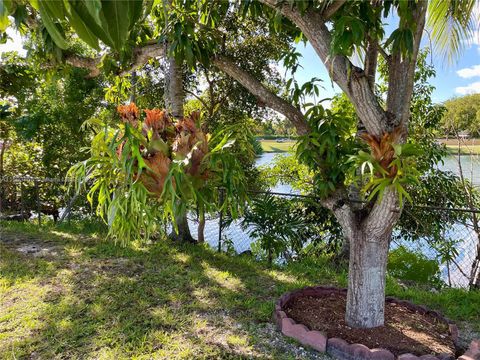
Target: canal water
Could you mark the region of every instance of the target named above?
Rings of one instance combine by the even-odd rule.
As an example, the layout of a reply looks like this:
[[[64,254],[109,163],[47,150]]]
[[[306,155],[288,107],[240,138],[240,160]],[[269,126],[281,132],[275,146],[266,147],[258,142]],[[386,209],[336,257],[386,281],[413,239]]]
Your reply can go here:
[[[455,265],[450,265],[450,277],[452,281],[452,285],[458,287],[464,287],[468,285],[468,280],[462,273],[469,274],[476,249],[477,237],[474,231],[462,224],[456,224],[446,232],[445,237],[459,242],[456,246],[459,254],[455,261],[461,269],[460,271]],[[234,250],[239,253],[249,250],[253,239],[250,238],[248,229],[243,229],[238,221],[231,224],[228,228],[223,230],[222,235],[222,248],[225,244],[230,243]],[[461,161],[465,177],[471,180],[475,185],[480,186],[480,161],[478,157],[462,156]],[[218,218],[213,218],[206,221],[205,236],[206,240],[212,247],[217,248],[219,240],[218,238],[219,226]],[[407,242],[401,242],[402,244],[415,249],[433,258],[435,257],[433,250],[425,241],[416,241],[415,243]],[[451,171],[458,175],[458,161],[455,156],[445,158],[439,165],[439,169]],[[287,153],[265,153],[256,160],[256,166],[262,166],[272,164],[276,156],[287,156]],[[288,184],[279,184],[270,190],[281,193],[296,193]],[[446,266],[441,266],[441,276],[444,281],[448,283],[448,270]],[[190,220],[190,224],[192,232],[196,232],[197,226],[196,222]]]

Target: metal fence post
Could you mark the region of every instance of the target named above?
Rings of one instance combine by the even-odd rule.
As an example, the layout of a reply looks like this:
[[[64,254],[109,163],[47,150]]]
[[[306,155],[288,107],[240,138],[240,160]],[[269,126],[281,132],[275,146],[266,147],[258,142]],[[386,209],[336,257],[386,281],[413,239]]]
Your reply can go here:
[[[223,212],[224,194],[224,189],[220,188],[219,191],[219,204],[220,208],[219,215],[219,223],[218,242],[218,252],[221,252],[222,235],[223,219]]]
[[[35,180],[34,185],[35,183],[36,197],[36,201],[38,218],[38,222],[41,227],[41,210],[40,197],[39,184],[38,180]]]

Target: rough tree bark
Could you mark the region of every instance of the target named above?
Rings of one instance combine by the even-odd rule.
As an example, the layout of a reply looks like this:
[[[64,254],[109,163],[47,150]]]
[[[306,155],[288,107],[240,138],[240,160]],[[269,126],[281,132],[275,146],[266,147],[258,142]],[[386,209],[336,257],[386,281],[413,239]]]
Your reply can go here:
[[[360,207],[356,204],[349,204],[346,189],[342,189],[321,204],[332,210],[340,224],[346,241],[350,244],[349,279],[346,320],[350,326],[368,328],[383,325],[384,319],[385,276],[387,255],[393,226],[400,216],[400,211],[396,193],[392,191],[388,192],[383,198],[370,209]],[[232,60],[222,57],[221,61],[217,59],[213,62],[216,66],[234,78],[259,98],[268,106],[286,116],[296,127],[299,133],[308,133],[308,127],[302,113],[288,102],[272,93],[258,81],[237,66]],[[383,115],[369,118],[369,124],[376,122],[377,126],[369,126],[369,132],[377,133],[378,129],[389,124],[382,125],[387,117],[382,109]],[[366,77],[359,96],[365,98],[364,94],[372,92]],[[365,113],[373,114],[377,111],[361,110]],[[362,110],[369,105],[361,104]]]
[[[346,205],[339,207],[330,207],[336,216],[342,227],[343,232],[350,245],[350,252],[346,320],[351,327],[369,328],[383,325],[384,321],[385,279],[387,257],[392,230],[401,213],[398,203],[397,195],[393,190],[388,190],[381,201],[374,204],[370,212],[352,210],[352,206]]]
[[[320,12],[315,9],[310,9],[302,13],[294,7],[275,0],[259,0],[265,4],[276,9],[293,22],[306,36],[319,57],[329,71],[331,77],[347,95],[355,107],[357,115],[368,133],[378,138],[400,126],[404,129],[404,137],[400,140],[405,142],[417,55],[425,22],[426,2],[419,2],[413,14],[416,25],[413,48],[413,53],[408,57],[394,54],[389,63],[389,85],[386,110],[382,108],[374,92],[372,83],[377,63],[378,45],[372,42],[367,50],[365,69],[357,68],[343,55],[332,56],[330,51],[331,34],[324,21],[341,8],[342,2],[334,2],[335,6]],[[384,321],[386,261],[393,227],[400,216],[401,209],[396,192],[388,189],[382,199],[378,199],[373,206],[360,209],[348,204],[348,200],[331,198],[323,204],[332,210],[340,223],[344,234],[350,244],[349,277],[346,316],[346,322],[353,327],[370,328],[383,325]]]

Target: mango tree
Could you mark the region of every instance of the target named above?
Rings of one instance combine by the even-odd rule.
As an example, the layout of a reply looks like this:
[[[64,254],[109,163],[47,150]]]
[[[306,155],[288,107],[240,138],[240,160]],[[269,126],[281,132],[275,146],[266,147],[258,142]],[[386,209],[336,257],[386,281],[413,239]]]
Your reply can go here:
[[[125,69],[137,68],[152,57],[172,56],[183,59],[191,66],[201,63],[205,66],[214,66],[234,78],[258,98],[261,103],[282,114],[292,122],[303,139],[297,151],[300,158],[315,169],[323,186],[321,203],[333,212],[350,244],[349,274],[346,319],[349,326],[369,328],[383,325],[386,261],[392,230],[402,211],[402,199],[406,196],[405,185],[417,180],[411,157],[416,153],[408,143],[408,128],[416,62],[427,21],[432,31],[432,39],[443,49],[458,51],[464,37],[471,36],[475,28],[473,13],[475,2],[471,0],[455,1],[355,1],[335,0],[316,1],[272,0],[245,1],[239,4],[222,1],[196,0],[171,1],[168,11],[170,20],[166,26],[160,20],[165,9],[161,2],[150,3],[142,8],[139,1],[105,2],[76,1],[54,2],[38,0],[30,3],[40,11],[42,22],[58,46],[65,46],[60,24],[68,23],[83,40],[95,47],[99,38],[116,53]],[[224,49],[225,37],[235,37],[235,31],[221,26],[222,19],[232,13],[251,19],[266,19],[271,32],[278,33],[291,39],[308,41],[327,70],[330,78],[347,96],[356,110],[358,135],[371,147],[369,152],[341,148],[343,144],[336,141],[342,120],[324,109],[320,102],[304,104],[305,95],[320,95],[313,81],[301,86],[288,80],[289,94],[281,96],[256,78]],[[377,67],[380,56],[387,65],[386,99],[376,94]],[[92,76],[97,73],[101,58],[66,57],[66,62],[91,69]],[[284,65],[293,70],[298,67],[298,53],[285,53]],[[387,34],[386,21],[395,22],[391,33]],[[354,191],[350,183],[361,184],[363,192]],[[13,6],[3,13],[16,14]],[[160,41],[168,42],[168,49],[161,45]],[[352,60],[357,53],[357,62]]]

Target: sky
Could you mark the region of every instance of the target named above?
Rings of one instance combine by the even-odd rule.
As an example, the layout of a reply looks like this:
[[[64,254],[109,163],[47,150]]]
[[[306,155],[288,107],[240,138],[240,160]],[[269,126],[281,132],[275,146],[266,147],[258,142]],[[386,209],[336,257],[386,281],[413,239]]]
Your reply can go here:
[[[434,54],[426,59],[433,64],[436,70],[436,77],[429,80],[436,88],[432,96],[434,102],[439,103],[454,97],[461,96],[473,93],[480,93],[480,30],[478,30],[473,39],[470,39],[456,61],[450,64],[441,57]],[[295,76],[299,83],[303,83],[310,80],[313,77],[317,77],[323,80],[324,93],[320,97],[328,98],[340,91],[337,85],[332,86],[326,69],[323,65],[310,44],[305,45],[301,43],[297,45],[297,51],[302,54],[302,58],[300,62],[302,68],[298,70]]]
[[[17,51],[20,55],[24,57],[26,55],[26,51],[23,48],[22,39],[19,33],[15,31],[14,32],[11,28],[7,28],[7,33],[11,39],[10,39],[4,44],[0,44],[0,55],[4,53],[5,52],[13,51]]]
[[[475,93],[480,93],[480,29],[478,29],[472,38],[465,41],[463,50],[454,62],[448,63],[445,59],[434,52],[426,60],[433,64],[436,71],[436,77],[431,79],[430,82],[436,88],[432,95],[432,99],[435,103],[439,103],[454,97]],[[323,65],[310,44],[305,45],[301,43],[297,45],[297,51],[302,54],[301,64],[302,68],[298,70],[295,76],[299,83],[304,83],[314,77],[322,78],[323,82],[324,91],[321,95],[322,98],[328,98],[341,91],[337,86],[332,84],[327,71]],[[384,19],[386,38],[398,25],[398,16],[392,13],[388,18]],[[429,47],[429,42],[428,35],[424,34],[422,41],[422,47]],[[475,15],[480,18],[480,0],[474,11]]]
[[[442,102],[452,97],[475,93],[480,93],[480,30],[478,30],[476,36],[466,45],[464,50],[454,63],[449,64],[441,58],[437,56],[429,57],[433,63],[438,76],[430,81],[436,88],[433,94],[433,102]],[[302,67],[296,72],[296,78],[300,84],[310,80],[314,77],[322,78],[323,82],[323,90],[319,98],[328,98],[340,91],[336,85],[332,85],[327,72],[320,60],[311,46],[301,43],[297,45],[297,49],[302,55],[300,63]],[[22,41],[20,35],[10,29],[6,31],[12,39],[5,44],[0,44],[0,56],[3,52],[12,51],[18,51],[23,57],[27,53],[22,47]],[[282,71],[282,66],[277,67]]]

